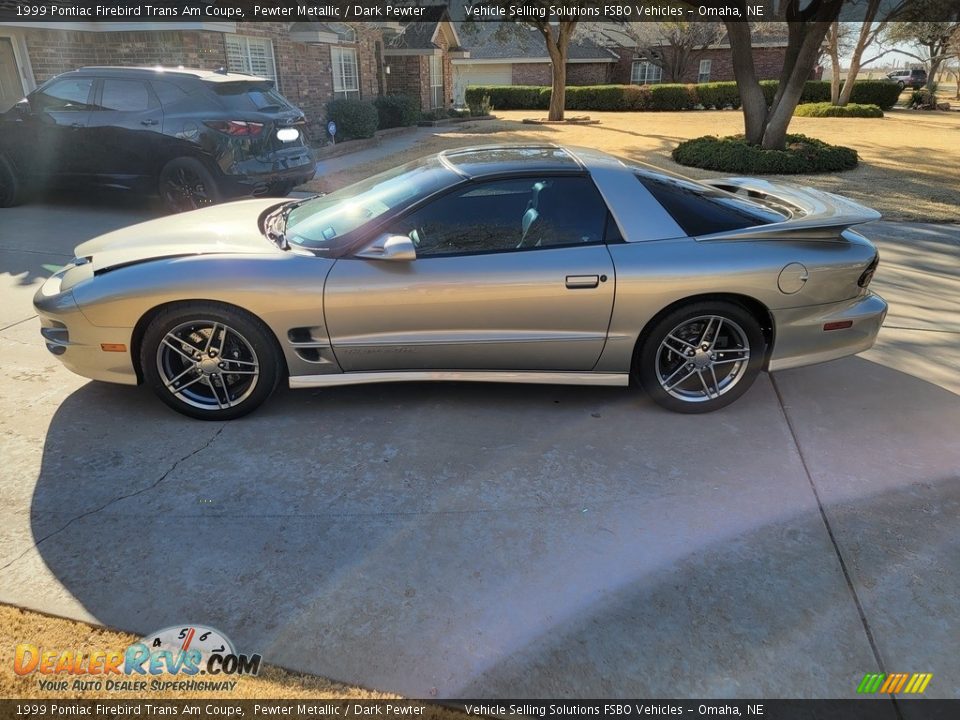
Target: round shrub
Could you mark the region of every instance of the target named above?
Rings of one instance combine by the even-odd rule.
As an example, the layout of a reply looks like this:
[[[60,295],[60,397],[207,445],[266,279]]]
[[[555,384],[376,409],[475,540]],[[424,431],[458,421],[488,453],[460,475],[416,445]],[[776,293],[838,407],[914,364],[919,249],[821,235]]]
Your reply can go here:
[[[326,114],[327,120],[333,120],[337,126],[337,139],[355,139],[372,137],[378,128],[379,120],[378,110],[373,103],[356,99],[335,99],[326,104]]]
[[[419,119],[420,112],[414,100],[406,95],[389,95],[377,97],[374,102],[378,115],[379,129],[410,126],[415,124]]]
[[[740,104],[739,90],[736,82],[710,82],[696,85],[697,98],[700,104],[707,108],[722,109],[726,107],[739,108]]]
[[[671,84],[649,85],[651,106],[649,109],[657,111],[673,111],[693,109],[697,104],[697,98],[695,86],[691,85]]]
[[[856,80],[850,98],[853,103],[876,105],[883,110],[888,110],[894,106],[900,97],[900,89],[896,83],[885,80]]]
[[[706,136],[686,141],[673,150],[672,156],[675,161],[683,165],[718,171],[751,174],[792,174],[841,171],[856,167],[858,160],[857,152],[851,148],[830,145],[819,140],[798,134],[787,134],[785,150],[768,150],[747,144],[743,135],[723,137]]]
[[[859,104],[851,103],[845,106],[837,106],[827,102],[807,103],[798,105],[793,115],[803,117],[816,117],[820,118],[833,117],[880,118],[884,116],[883,112],[877,105],[869,104]]]

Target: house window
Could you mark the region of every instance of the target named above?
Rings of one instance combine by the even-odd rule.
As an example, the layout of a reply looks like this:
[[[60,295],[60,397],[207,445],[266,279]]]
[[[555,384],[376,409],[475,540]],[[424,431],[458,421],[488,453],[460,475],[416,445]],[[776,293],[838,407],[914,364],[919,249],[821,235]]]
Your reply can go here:
[[[631,73],[631,83],[641,85],[659,83],[662,81],[662,68],[657,64],[644,60],[634,60],[632,64]]]
[[[360,94],[359,87],[359,77],[357,51],[353,48],[332,47],[331,53],[333,68],[333,75],[334,97],[339,99],[352,98],[359,98]]]
[[[439,55],[429,55],[429,75],[431,94],[431,108],[439,108],[444,106],[443,67],[443,58]]]
[[[227,69],[232,72],[247,73],[267,78],[276,81],[277,77],[272,43],[270,39],[228,34],[225,36],[227,59]]]
[[[699,61],[698,83],[705,83],[710,81],[712,61],[711,59],[703,59]]]

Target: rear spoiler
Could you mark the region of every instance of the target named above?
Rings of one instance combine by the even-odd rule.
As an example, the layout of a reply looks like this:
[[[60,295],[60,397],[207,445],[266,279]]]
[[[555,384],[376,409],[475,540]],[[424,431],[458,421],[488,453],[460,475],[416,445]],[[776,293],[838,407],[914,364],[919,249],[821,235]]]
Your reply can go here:
[[[754,178],[719,178],[700,182],[715,188],[757,200],[789,215],[784,221],[706,235],[701,239],[745,239],[774,234],[778,236],[793,236],[799,238],[837,238],[847,227],[879,220],[881,216],[879,212],[837,195],[811,188],[772,183],[768,181]]]

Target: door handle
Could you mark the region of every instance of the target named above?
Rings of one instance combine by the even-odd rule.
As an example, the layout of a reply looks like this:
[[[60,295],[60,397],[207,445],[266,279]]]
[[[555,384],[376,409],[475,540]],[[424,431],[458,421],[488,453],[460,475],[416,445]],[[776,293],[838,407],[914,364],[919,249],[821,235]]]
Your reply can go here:
[[[601,278],[597,275],[566,275],[566,287],[570,289],[593,288],[598,287]]]
[[[159,124],[158,123],[158,121],[154,119],[143,119],[145,120],[141,120],[141,124],[145,126],[150,126]]]
[[[78,122],[75,122],[71,123],[71,128],[76,129],[80,129],[84,127],[84,123]]]

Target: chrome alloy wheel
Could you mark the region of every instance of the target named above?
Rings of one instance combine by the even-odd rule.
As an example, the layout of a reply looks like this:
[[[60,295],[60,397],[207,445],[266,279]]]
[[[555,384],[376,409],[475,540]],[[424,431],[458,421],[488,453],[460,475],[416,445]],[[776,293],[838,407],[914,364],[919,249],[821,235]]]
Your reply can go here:
[[[161,381],[168,391],[187,404],[205,410],[223,410],[240,404],[255,390],[260,376],[259,360],[250,343],[234,329],[220,322],[199,320],[182,323],[166,333],[157,349],[156,360]]]
[[[705,315],[686,320],[668,333],[660,344],[656,358],[656,376],[663,390],[673,397],[689,403],[705,402],[722,396],[738,384],[746,372],[750,356],[750,346],[744,331],[739,325],[728,318],[714,315]]]

